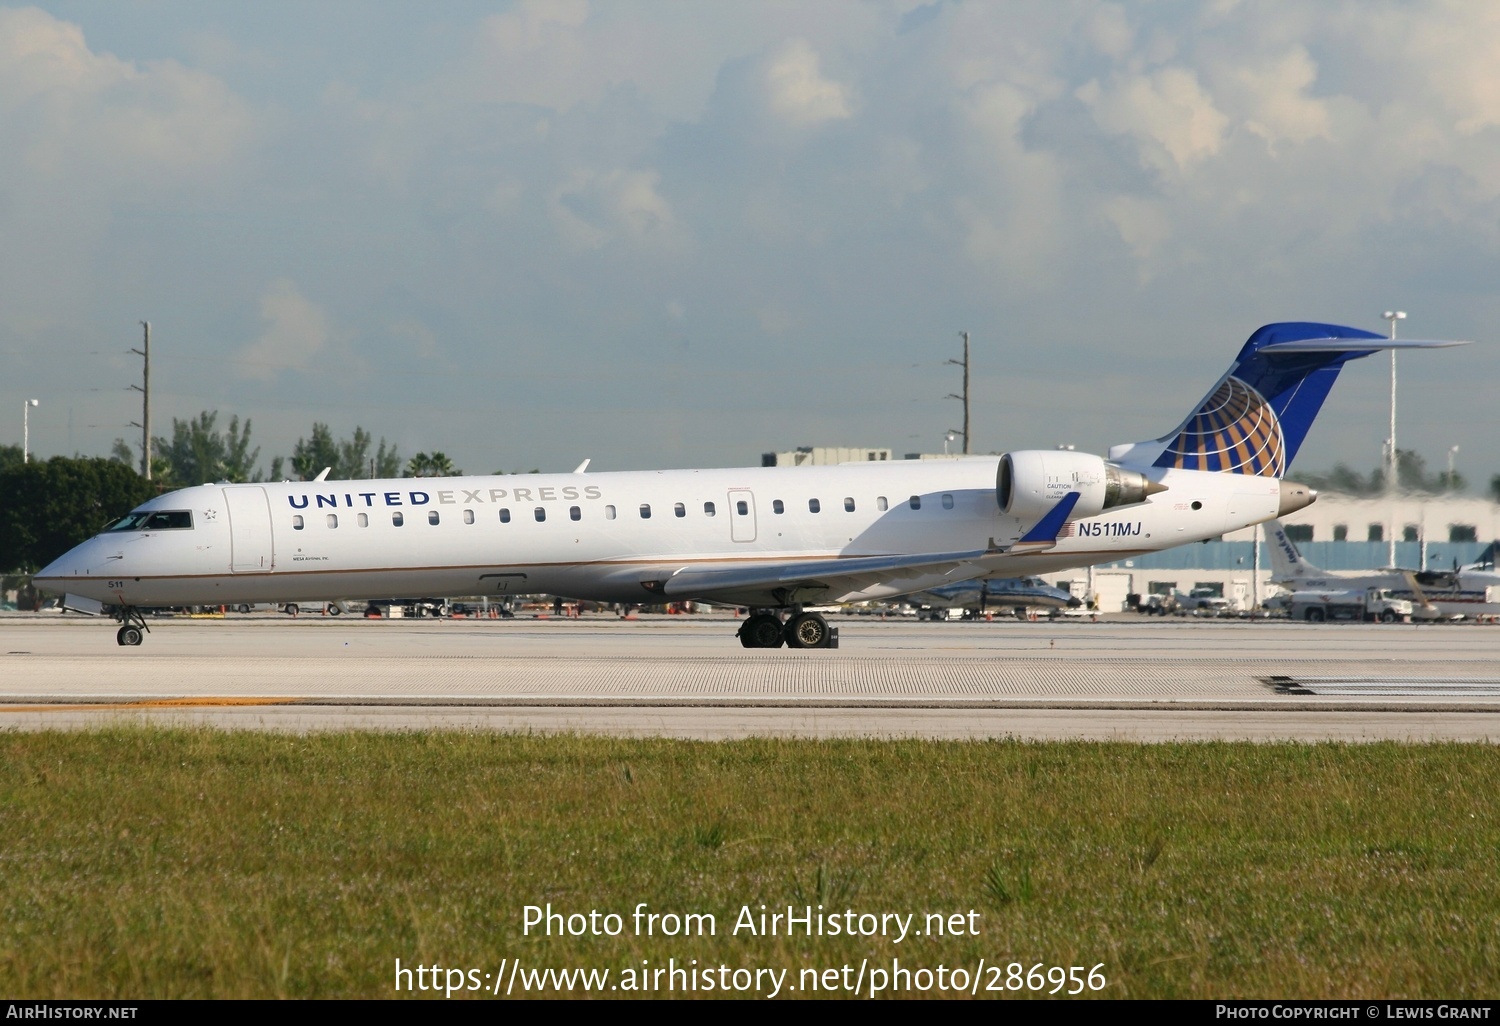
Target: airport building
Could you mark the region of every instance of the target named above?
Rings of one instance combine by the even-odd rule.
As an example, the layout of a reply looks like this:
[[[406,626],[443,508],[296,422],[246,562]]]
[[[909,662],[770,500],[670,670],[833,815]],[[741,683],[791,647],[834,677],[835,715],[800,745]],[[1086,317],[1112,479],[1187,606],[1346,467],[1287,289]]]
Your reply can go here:
[[[1366,571],[1392,566],[1415,569],[1449,569],[1475,561],[1491,542],[1500,538],[1500,503],[1467,495],[1402,494],[1367,498],[1323,491],[1316,502],[1284,519],[1288,535],[1307,561],[1328,571]],[[1279,590],[1270,584],[1270,559],[1259,527],[1228,533],[1222,540],[1187,544],[1156,553],[1081,570],[1044,575],[1082,597],[1090,590],[1098,597],[1100,610],[1115,611],[1124,608],[1126,594],[1165,594],[1203,589],[1228,599],[1232,607],[1247,610]]]
[[[892,450],[883,448],[823,447],[807,446],[784,452],[763,453],[761,466],[766,467],[812,466],[825,466],[853,462],[869,462],[888,461],[892,459]]]

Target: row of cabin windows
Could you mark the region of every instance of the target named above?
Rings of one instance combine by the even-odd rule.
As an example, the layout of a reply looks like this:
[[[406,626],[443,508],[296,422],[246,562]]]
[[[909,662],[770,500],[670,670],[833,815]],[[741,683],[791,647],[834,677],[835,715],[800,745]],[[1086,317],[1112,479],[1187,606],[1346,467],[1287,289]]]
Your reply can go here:
[[[736,500],[735,512],[742,517],[749,514],[748,500]],[[941,495],[941,507],[950,510],[954,508],[954,497],[950,492]],[[547,518],[546,507],[536,506],[533,513],[536,522],[545,522]],[[510,523],[512,518],[511,509],[503,507],[498,510],[500,523]],[[403,511],[392,511],[392,525],[399,527],[404,525],[405,519]],[[639,506],[639,514],[642,519],[651,519],[652,507],[648,502]],[[686,504],[679,502],[673,505],[674,517],[686,518]],[[779,515],[786,513],[783,500],[777,499],[772,502],[772,513]],[[428,523],[435,526],[441,522],[439,510],[430,510],[427,514]],[[711,517],[716,516],[716,504],[707,500],[704,504],[704,516]],[[474,511],[466,508],[461,514],[464,524],[476,523]],[[581,520],[581,507],[571,506],[568,511],[569,519],[576,522]],[[605,520],[614,520],[617,516],[616,507],[611,504],[604,507]],[[808,499],[808,511],[815,514],[821,511],[820,499]],[[325,518],[328,528],[338,528],[338,514],[328,513]],[[292,517],[293,530],[302,530],[306,524],[301,514]],[[883,512],[889,508],[886,496],[877,496],[876,509]],[[854,512],[857,506],[853,497],[846,497],[843,501],[845,511]],[[369,515],[362,512],[356,515],[358,526],[369,527]],[[921,497],[913,494],[908,501],[913,510],[921,509]]]

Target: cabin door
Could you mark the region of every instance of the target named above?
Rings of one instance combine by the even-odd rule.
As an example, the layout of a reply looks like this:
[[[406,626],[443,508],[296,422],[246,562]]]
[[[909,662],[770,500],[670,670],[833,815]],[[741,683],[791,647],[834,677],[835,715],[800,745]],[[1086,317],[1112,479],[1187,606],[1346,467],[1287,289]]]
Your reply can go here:
[[[757,536],[755,504],[752,491],[744,489],[735,489],[728,492],[728,500],[732,540],[736,542],[754,542]]]
[[[274,570],[274,560],[271,517],[265,488],[258,486],[239,486],[223,488],[230,526],[231,540],[230,570],[236,573],[265,573]]]

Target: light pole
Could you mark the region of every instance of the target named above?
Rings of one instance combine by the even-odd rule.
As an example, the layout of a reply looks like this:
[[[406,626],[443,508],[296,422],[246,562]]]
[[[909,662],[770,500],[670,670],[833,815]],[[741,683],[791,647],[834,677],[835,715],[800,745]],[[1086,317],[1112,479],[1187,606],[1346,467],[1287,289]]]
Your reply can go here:
[[[954,441],[956,436],[954,432],[950,432],[945,435],[944,448],[944,454],[945,456],[949,454],[949,444]]]
[[[1389,464],[1387,483],[1387,490],[1394,490],[1398,485],[1398,464],[1396,434],[1396,399],[1397,391],[1396,352],[1393,348],[1391,352],[1390,423],[1388,442],[1389,450],[1388,454]],[[1407,318],[1405,311],[1385,311],[1382,316],[1390,323],[1389,336],[1392,341],[1396,340],[1397,321]]]
[[[39,401],[35,399],[26,399],[23,405],[23,464],[29,463],[29,412],[31,408],[39,406]]]
[[[1388,457],[1387,494],[1393,496],[1398,486],[1398,460],[1396,430],[1396,399],[1397,391],[1396,352],[1394,348],[1390,352],[1391,360],[1389,447]],[[1397,321],[1405,319],[1407,315],[1404,311],[1385,311],[1382,316],[1390,323],[1390,340],[1395,341]],[[1388,547],[1389,565],[1395,566],[1395,518],[1393,514]]]
[[[1455,458],[1460,449],[1459,445],[1452,445],[1448,452],[1448,457],[1447,490],[1451,492],[1455,490]]]

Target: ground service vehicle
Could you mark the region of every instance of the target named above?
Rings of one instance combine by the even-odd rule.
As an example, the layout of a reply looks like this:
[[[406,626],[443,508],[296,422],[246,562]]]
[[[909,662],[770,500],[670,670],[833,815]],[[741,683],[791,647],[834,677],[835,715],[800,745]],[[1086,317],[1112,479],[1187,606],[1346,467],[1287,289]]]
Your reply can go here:
[[[1369,622],[1411,622],[1414,605],[1408,600],[1393,597],[1391,590],[1384,588],[1367,588],[1341,591],[1298,591],[1290,597],[1289,611],[1291,618],[1311,622],[1350,620]]]

